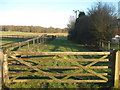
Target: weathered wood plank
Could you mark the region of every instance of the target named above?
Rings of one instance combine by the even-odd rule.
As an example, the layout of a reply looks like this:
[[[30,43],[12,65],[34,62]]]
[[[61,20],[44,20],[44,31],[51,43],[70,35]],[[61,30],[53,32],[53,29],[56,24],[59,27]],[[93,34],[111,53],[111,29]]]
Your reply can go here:
[[[73,63],[73,64],[78,66],[84,70],[88,71],[88,72],[93,74],[94,75],[99,77],[107,81],[108,81],[108,78],[105,77],[92,70],[88,67],[83,66],[78,63],[79,62],[74,61],[70,62]]]
[[[118,88],[119,86],[119,54],[120,56],[119,52],[116,52],[116,57],[115,64],[115,68],[114,81],[114,88]]]
[[[87,65],[89,67],[99,62],[100,61],[95,61]],[[107,55],[103,56],[99,59],[104,59],[109,56]]]
[[[97,83],[100,82],[98,83],[106,82],[108,81],[102,80],[57,80],[59,81],[51,80],[44,80],[30,79],[20,79],[18,80],[13,80],[13,82],[55,82],[68,83],[73,83],[86,82],[92,82]]]
[[[78,73],[74,74],[68,73],[53,73],[50,75],[57,76],[64,76],[68,75],[75,76],[95,76],[93,74],[89,73]],[[46,76],[38,73],[24,72],[26,73],[22,72],[24,73],[9,73],[10,78],[11,77],[18,76],[23,77],[21,76],[33,75],[42,76]],[[109,74],[107,73],[98,73],[105,76],[106,76]]]
[[[3,53],[1,49],[0,50],[0,90],[2,90],[3,86],[3,81],[4,83],[3,78],[4,80],[3,75]]]
[[[37,60],[38,61],[66,61],[63,59],[57,59],[49,58],[45,59],[37,58],[33,59],[29,58],[23,58],[23,60],[33,61]],[[71,61],[92,61],[105,62],[109,61],[109,59],[68,59]],[[9,59],[7,60],[11,60],[13,59]]]
[[[88,67],[91,69],[108,69],[108,66],[90,66],[92,67]]]
[[[37,65],[36,67],[38,68],[45,69],[79,69],[80,67],[66,66],[41,66]],[[16,68],[14,69],[21,68],[19,69],[24,68],[30,68],[28,66],[14,65],[9,65],[9,68]],[[87,68],[94,69],[107,69],[109,67],[107,66],[92,66]],[[34,65],[34,67],[35,67],[35,66]]]
[[[1,48],[7,48],[19,46],[19,44],[22,45],[26,44],[31,41],[35,40],[39,38],[41,38],[42,35],[41,35],[37,37],[35,37],[33,38],[22,42],[16,43],[10,44],[12,45],[7,45],[4,47]],[[44,35],[43,34],[43,36],[44,36]]]
[[[3,57],[3,71],[4,83],[8,81],[9,80],[8,71],[8,65],[7,58],[7,54],[4,54]]]
[[[52,73],[45,72],[41,70],[36,67],[35,67],[28,63],[23,61],[23,60],[14,56],[10,56],[13,58],[26,65],[34,70],[38,71],[38,72],[47,76],[54,80],[59,80],[50,74]]]
[[[8,54],[14,54],[27,55],[109,55],[111,53],[109,52],[21,52],[11,51],[13,52],[8,52]]]
[[[118,62],[119,68],[118,66],[119,70],[118,72],[119,74],[119,87],[117,88],[120,88],[120,51],[118,51]]]

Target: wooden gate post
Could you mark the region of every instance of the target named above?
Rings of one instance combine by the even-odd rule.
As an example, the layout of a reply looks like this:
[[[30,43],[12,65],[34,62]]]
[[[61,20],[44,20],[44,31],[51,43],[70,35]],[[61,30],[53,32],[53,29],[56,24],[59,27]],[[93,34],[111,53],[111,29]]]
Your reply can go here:
[[[0,54],[0,90],[2,90],[3,86],[3,53],[1,49]]]
[[[9,80],[8,73],[8,63],[7,58],[7,54],[4,54],[3,57],[3,73],[4,83],[8,81]]]
[[[119,84],[118,88],[120,88],[120,51],[118,51],[118,68],[119,80]]]
[[[115,66],[114,81],[114,88],[119,88],[119,75],[120,65],[119,67],[120,61],[120,51],[117,51],[116,53]]]

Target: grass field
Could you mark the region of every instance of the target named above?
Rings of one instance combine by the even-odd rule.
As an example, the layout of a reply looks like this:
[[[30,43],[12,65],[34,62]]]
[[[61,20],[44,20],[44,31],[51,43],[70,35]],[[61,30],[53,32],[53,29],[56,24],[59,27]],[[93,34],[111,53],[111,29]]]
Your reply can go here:
[[[7,31],[0,31],[0,46],[3,46],[17,42],[19,42],[29,39],[27,38],[23,38],[9,37],[4,37],[7,36],[12,35],[16,35],[29,36],[36,36],[44,34],[52,35],[61,36],[66,36],[69,34],[65,33],[33,33],[25,32],[21,32]]]
[[[27,38],[21,38],[9,37],[3,37],[1,38],[0,39],[1,41],[0,46],[4,46],[12,44],[17,42],[21,42],[29,39]]]
[[[30,32],[32,33],[28,32],[20,32],[8,31],[0,31],[0,35],[1,34],[0,36],[8,35],[21,35],[32,36],[30,35],[34,36],[44,34],[52,35],[63,36],[67,36],[69,34],[67,33],[34,33]]]
[[[33,49],[36,51],[57,51],[61,52],[70,51],[70,52],[77,51],[75,52],[79,51],[81,52],[86,51],[90,51],[86,48],[84,47],[86,46],[78,44],[71,42],[73,41],[69,41],[68,42],[67,37],[58,37],[57,39],[51,42],[49,42],[42,46],[41,45],[37,45],[37,48]],[[22,51],[25,51],[27,47],[28,46],[24,46],[23,48],[17,50],[20,51],[18,50]],[[30,47],[32,48],[33,46],[31,43]]]

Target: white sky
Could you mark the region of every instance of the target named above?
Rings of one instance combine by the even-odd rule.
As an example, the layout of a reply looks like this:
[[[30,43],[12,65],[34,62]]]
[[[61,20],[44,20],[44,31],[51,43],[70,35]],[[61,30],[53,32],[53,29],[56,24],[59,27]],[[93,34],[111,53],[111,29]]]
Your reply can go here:
[[[75,15],[73,11],[74,10],[88,11],[87,10],[87,8],[90,8],[94,1],[104,1],[102,0],[0,0],[0,25],[33,25],[46,27],[50,27],[50,26],[58,28],[65,28],[67,25],[70,16],[74,16]],[[103,0],[105,1],[114,3],[114,5],[117,5],[118,0]]]

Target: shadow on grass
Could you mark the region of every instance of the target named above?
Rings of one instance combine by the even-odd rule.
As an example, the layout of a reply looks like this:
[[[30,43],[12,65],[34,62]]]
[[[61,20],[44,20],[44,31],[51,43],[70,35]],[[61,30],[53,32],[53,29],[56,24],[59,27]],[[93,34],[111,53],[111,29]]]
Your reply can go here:
[[[8,42],[2,45],[0,45],[0,46],[4,46],[10,44],[17,42],[21,42],[29,39],[31,38],[22,38],[10,37],[2,37],[2,39],[0,40]],[[10,42],[10,43],[9,44],[9,42]]]
[[[88,51],[90,50],[86,49],[84,45],[77,44],[72,41],[67,40],[67,37],[60,37],[58,38],[53,41],[47,44],[50,45],[54,45],[54,48],[51,49],[51,51],[63,51],[58,49],[61,47],[63,47],[67,49],[65,50],[70,49],[67,51],[72,51],[81,52]]]

